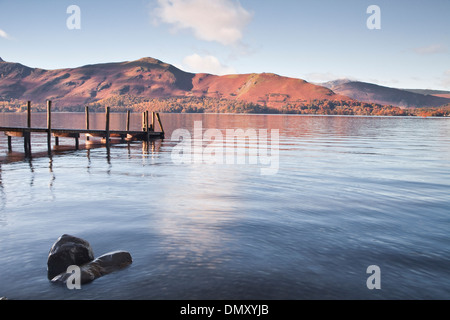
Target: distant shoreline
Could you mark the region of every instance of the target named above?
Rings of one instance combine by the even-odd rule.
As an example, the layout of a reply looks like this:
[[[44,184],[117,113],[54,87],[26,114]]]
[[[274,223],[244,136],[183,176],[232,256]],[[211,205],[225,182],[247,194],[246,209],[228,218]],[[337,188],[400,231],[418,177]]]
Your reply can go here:
[[[418,114],[394,115],[372,115],[350,114],[322,114],[318,113],[314,114],[302,113],[236,113],[214,112],[159,112],[162,114],[176,114],[197,115],[201,114],[210,115],[233,115],[240,116],[257,115],[261,115],[268,116],[266,115],[281,116],[315,116],[319,117],[323,116],[332,117],[364,117],[375,118],[379,117],[410,118],[418,118],[416,117],[425,118],[431,117],[434,118],[450,118],[450,114],[446,115],[435,115],[423,116]],[[22,111],[12,112],[8,112],[0,111],[0,114],[25,114],[26,112]],[[81,111],[56,111],[55,113],[69,113],[79,113],[85,113]],[[118,114],[126,114],[126,111],[111,111],[111,113]],[[105,111],[91,111],[90,114],[103,114]],[[34,111],[31,113],[41,114],[45,114],[46,112],[42,110],[38,111]]]
[[[340,101],[316,100],[309,103],[286,104],[278,108],[240,101],[221,100],[212,98],[171,98],[161,99],[131,98],[117,96],[101,102],[93,103],[82,106],[63,106],[57,100],[53,102],[52,112],[84,112],[87,105],[91,113],[103,113],[108,106],[112,113],[130,112],[141,113],[145,111],[173,114],[266,114],[321,115],[350,116],[406,116],[429,117],[450,117],[450,105],[438,107],[406,108],[354,101]],[[19,100],[12,101],[0,101],[0,113],[19,113],[27,111],[27,102]],[[31,112],[46,112],[46,104],[32,102],[31,107]]]

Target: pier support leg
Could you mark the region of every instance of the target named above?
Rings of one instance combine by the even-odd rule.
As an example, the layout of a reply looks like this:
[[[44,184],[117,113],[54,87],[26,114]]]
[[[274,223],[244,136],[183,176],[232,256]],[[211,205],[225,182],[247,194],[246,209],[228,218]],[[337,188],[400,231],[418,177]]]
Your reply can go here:
[[[27,146],[26,148],[29,154],[31,155],[31,132],[30,132],[24,135],[24,143],[28,145]],[[27,127],[30,128],[31,128],[31,101],[27,101]]]
[[[31,156],[31,132],[30,132],[27,140],[28,142],[28,150]]]
[[[150,131],[154,132],[155,130],[155,112],[152,112],[152,118]]]
[[[55,137],[55,145],[58,146],[59,146],[59,137]]]
[[[149,141],[149,134],[150,130],[149,123],[149,114],[148,109],[145,114],[146,127],[147,137],[147,144]]]
[[[11,152],[12,150],[12,140],[11,136],[9,136],[7,137],[8,143],[8,151]]]
[[[51,135],[52,137],[51,129],[51,101],[47,101],[47,141],[48,153],[50,156],[51,152]]]
[[[28,142],[26,136],[26,135],[25,133],[23,137],[24,143],[24,152],[27,157],[28,154]]]
[[[30,133],[28,132],[24,132],[23,136],[24,140],[24,152],[26,156],[30,156],[31,154],[31,148],[30,137]]]
[[[130,114],[131,114],[130,110],[127,110],[126,126],[126,131],[129,132],[130,128]]]
[[[79,138],[75,138],[75,142],[76,150],[80,149],[79,148]]]
[[[85,108],[85,113],[86,129],[88,130],[90,129],[89,118],[89,108],[87,105]],[[86,136],[86,140],[89,141],[90,139],[90,138],[87,134]]]
[[[106,129],[105,127],[106,135],[106,146],[109,150],[110,146],[110,107],[107,107],[106,110]]]

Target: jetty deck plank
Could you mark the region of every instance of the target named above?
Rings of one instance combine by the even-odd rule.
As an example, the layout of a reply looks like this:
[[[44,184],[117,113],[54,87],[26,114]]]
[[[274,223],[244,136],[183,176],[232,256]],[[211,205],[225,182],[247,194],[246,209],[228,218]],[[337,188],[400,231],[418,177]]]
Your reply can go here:
[[[51,133],[56,134],[89,134],[92,136],[106,136],[107,132],[106,130],[82,129],[66,129],[51,129]],[[47,133],[49,129],[45,128],[38,128],[16,127],[0,127],[0,131],[7,132],[17,132],[21,133],[25,132],[36,133]],[[110,135],[137,135],[148,134],[145,131],[137,131],[115,130],[109,131]],[[160,137],[164,134],[161,132],[157,132],[149,131],[148,133],[151,137]]]

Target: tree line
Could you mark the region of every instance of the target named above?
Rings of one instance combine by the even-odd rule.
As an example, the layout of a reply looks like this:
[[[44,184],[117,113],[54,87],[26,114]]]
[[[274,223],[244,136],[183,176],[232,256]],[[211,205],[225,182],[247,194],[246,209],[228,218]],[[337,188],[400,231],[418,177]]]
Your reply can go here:
[[[352,101],[312,100],[308,102],[287,102],[276,108],[256,103],[207,97],[193,97],[146,98],[129,95],[118,95],[87,104],[93,112],[102,112],[109,106],[112,112],[124,112],[129,109],[135,112],[152,111],[164,113],[238,113],[261,114],[303,114],[326,115],[351,115],[374,116],[420,116],[424,117],[445,116],[450,116],[450,104],[437,108],[418,108],[404,109],[394,106]],[[26,112],[26,101],[14,99],[2,99],[0,103],[0,112]],[[79,112],[84,110],[85,106],[59,107],[56,100],[53,105],[55,111]],[[33,105],[33,111],[46,111],[46,105],[42,103]]]

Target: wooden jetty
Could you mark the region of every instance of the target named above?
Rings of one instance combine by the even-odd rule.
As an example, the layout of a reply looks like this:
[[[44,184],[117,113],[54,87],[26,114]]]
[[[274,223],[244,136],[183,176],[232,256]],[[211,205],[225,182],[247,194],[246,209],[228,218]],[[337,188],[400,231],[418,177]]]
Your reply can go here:
[[[130,111],[127,111],[126,130],[110,130],[110,108],[107,107],[105,113],[105,130],[89,129],[89,108],[85,107],[86,123],[86,129],[52,129],[51,109],[52,101],[47,101],[47,128],[31,128],[31,102],[27,101],[27,127],[0,127],[0,131],[3,131],[8,138],[8,151],[12,152],[12,137],[19,137],[24,139],[24,151],[26,155],[31,155],[31,133],[40,133],[47,134],[47,147],[49,155],[52,149],[52,137],[55,137],[55,145],[59,145],[59,138],[71,138],[75,139],[75,148],[79,150],[79,140],[81,135],[85,134],[87,144],[91,137],[100,137],[108,149],[111,143],[111,138],[118,138],[122,141],[147,141],[164,138],[164,129],[158,112],[152,112],[151,117],[151,123],[148,121],[150,120],[148,111],[143,112],[142,117],[142,131],[130,131]],[[155,131],[156,122],[158,122],[161,131]]]

